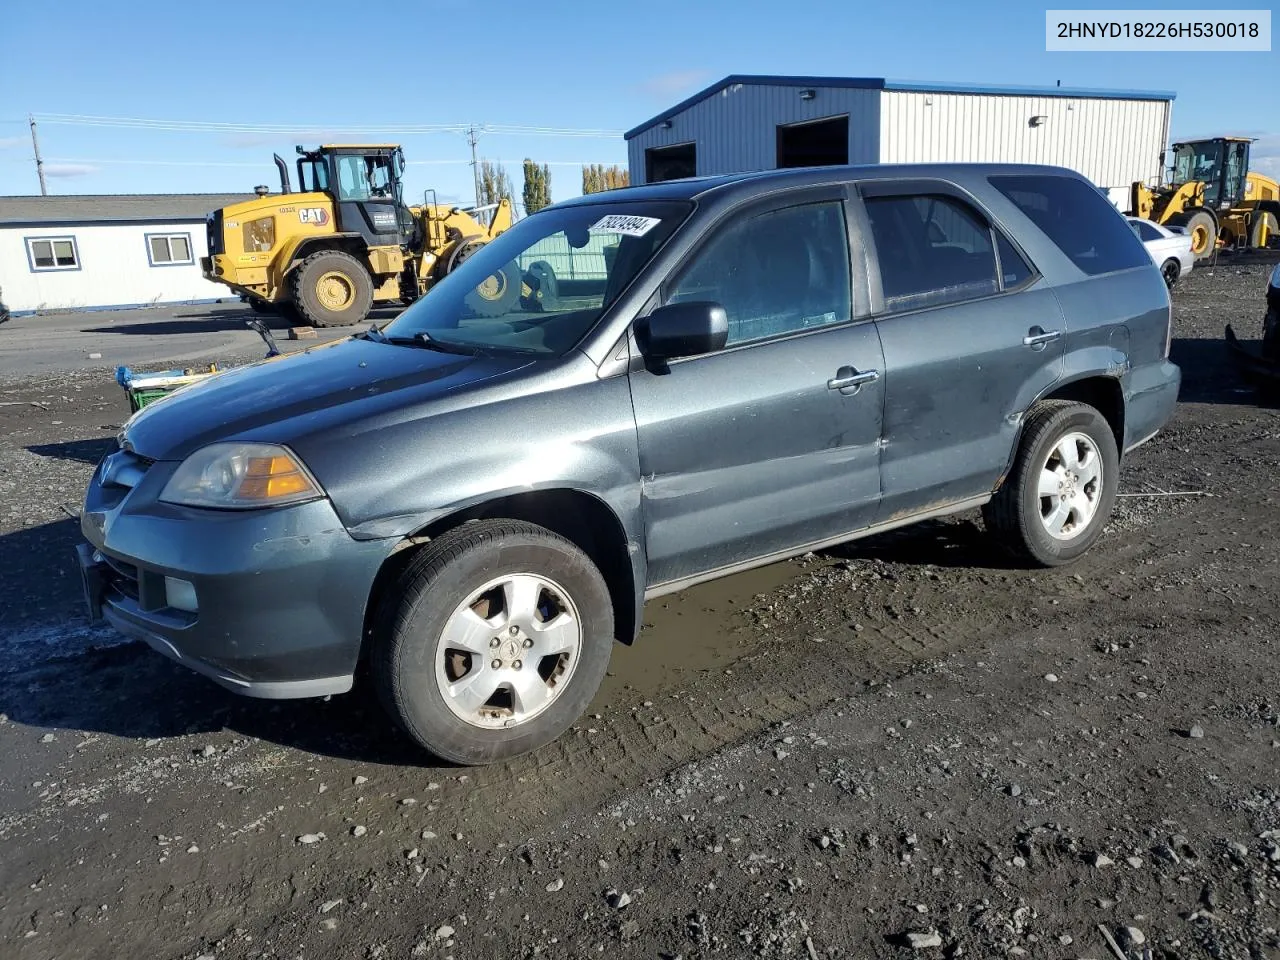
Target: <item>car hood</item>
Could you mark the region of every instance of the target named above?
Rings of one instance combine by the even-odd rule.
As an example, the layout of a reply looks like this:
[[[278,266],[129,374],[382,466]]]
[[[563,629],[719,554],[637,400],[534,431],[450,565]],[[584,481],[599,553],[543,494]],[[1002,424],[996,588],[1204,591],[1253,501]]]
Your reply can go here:
[[[152,460],[179,460],[208,443],[243,437],[287,444],[297,438],[366,416],[425,401],[513,371],[531,362],[525,357],[468,356],[350,337],[294,354],[274,357],[221,372],[173,392],[139,411],[121,429],[121,444]]]

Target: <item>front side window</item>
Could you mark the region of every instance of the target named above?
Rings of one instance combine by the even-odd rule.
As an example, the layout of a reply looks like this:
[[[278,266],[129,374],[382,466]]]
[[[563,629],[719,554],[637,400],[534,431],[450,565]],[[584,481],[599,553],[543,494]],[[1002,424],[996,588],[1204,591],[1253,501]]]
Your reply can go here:
[[[992,230],[985,218],[968,204],[944,195],[870,197],[865,202],[880,269],[885,308],[891,312],[917,309],[992,295],[1000,289]],[[1013,277],[1020,273],[1015,261]],[[1024,262],[1021,269],[1029,271]]]
[[[190,234],[173,234],[171,235],[147,235],[149,263],[153,266],[167,266],[193,263]]]
[[[363,201],[375,197],[389,197],[392,193],[391,161],[389,157],[367,157],[366,156],[340,156],[336,157],[339,198],[344,201]]]
[[[1084,273],[1092,275],[1149,265],[1150,257],[1124,218],[1109,201],[1086,182],[1073,177],[1048,174],[990,176],[990,183],[1013,203]]]
[[[842,202],[832,201],[791,207],[741,219],[721,231],[700,251],[678,279],[666,302],[713,301],[726,308],[729,346],[847,321],[851,318],[849,250]]]
[[[380,332],[389,339],[462,352],[504,351],[559,356],[576,345],[592,329],[689,214],[692,205],[682,202],[602,202],[548,209],[526,218],[479,249]]]
[[[26,241],[30,266],[34,272],[79,269],[78,249],[75,238],[69,237],[29,238]]]

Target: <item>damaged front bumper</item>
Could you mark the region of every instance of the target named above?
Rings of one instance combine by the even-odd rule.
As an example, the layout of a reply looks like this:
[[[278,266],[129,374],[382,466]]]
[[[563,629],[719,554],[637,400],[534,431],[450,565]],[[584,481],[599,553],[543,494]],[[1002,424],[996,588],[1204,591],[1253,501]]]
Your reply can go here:
[[[118,450],[99,464],[86,492],[77,558],[89,618],[105,621],[121,634],[144,642],[162,654],[240,694],[271,699],[322,696],[349,691],[361,646],[367,599],[387,546],[351,539],[328,501],[319,500],[272,510],[220,511],[181,507],[160,501],[159,496],[176,463],[152,461]]]

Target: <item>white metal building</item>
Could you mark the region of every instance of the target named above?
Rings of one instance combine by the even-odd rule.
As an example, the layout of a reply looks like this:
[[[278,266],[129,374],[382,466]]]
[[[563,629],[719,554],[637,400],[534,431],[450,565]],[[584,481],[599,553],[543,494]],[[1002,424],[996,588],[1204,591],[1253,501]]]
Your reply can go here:
[[[253,195],[187,194],[183,195],[116,195],[16,196],[0,197],[0,300],[15,314],[52,310],[123,307],[207,301],[234,296],[225,286],[208,282],[202,278],[198,260],[207,253],[205,216],[216,208],[248,199]]]
[[[1173,93],[1156,91],[980,86],[854,78],[731,75],[625,133],[632,184],[695,175],[710,175],[821,164],[939,162],[1021,162],[1054,164],[1074,169],[1110,191],[1113,201],[1124,206],[1132,182],[1157,177],[1161,171],[1160,153],[1167,146]]]

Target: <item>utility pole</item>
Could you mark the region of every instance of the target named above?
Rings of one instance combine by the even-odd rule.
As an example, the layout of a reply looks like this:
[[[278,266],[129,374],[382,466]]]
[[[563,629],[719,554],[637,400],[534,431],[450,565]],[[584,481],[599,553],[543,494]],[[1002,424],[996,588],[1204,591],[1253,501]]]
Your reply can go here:
[[[467,132],[467,136],[471,152],[471,164],[473,172],[473,179],[475,195],[475,205],[480,206],[480,182],[477,155],[477,149],[478,131],[474,125],[469,125]]]
[[[34,152],[34,157],[42,196],[47,196],[47,187],[46,180],[43,168],[43,161],[40,154],[37,132],[37,125],[33,115],[29,114],[29,122]]]

